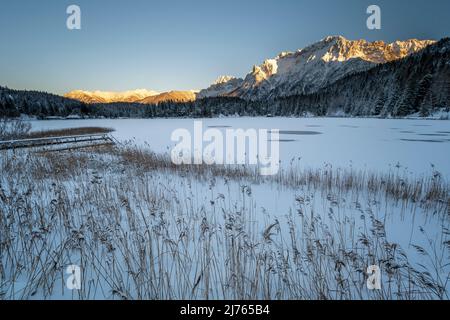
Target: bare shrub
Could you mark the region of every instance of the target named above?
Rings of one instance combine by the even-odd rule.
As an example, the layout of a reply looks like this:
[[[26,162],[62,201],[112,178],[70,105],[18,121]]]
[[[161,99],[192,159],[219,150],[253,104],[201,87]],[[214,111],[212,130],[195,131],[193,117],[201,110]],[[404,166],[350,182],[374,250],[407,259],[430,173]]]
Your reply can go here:
[[[0,119],[0,140],[7,140],[18,139],[23,138],[27,136],[31,129],[31,124],[20,120],[10,119],[3,118],[5,119]]]

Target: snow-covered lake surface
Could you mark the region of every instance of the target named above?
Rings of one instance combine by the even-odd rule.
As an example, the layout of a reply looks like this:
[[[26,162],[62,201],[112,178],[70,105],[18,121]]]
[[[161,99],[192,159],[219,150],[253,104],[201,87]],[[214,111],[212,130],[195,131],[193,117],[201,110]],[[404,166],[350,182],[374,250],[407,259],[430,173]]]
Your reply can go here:
[[[186,219],[192,239],[202,239],[196,232],[201,229],[203,216],[211,225],[211,230],[219,233],[225,230],[229,221],[241,221],[250,242],[262,244],[266,253],[279,254],[281,247],[288,251],[294,234],[301,253],[306,253],[308,238],[327,243],[329,236],[335,240],[328,243],[328,250],[340,249],[335,253],[355,251],[365,260],[360,265],[365,269],[368,263],[380,263],[366,260],[362,236],[367,236],[379,258],[405,270],[410,265],[418,272],[430,272],[433,282],[442,286],[446,293],[450,292],[450,282],[446,281],[450,267],[446,252],[449,243],[448,197],[433,203],[414,198],[396,200],[381,188],[377,191],[357,187],[347,190],[328,188],[321,184],[293,187],[269,182],[254,183],[250,180],[229,180],[219,176],[207,181],[199,179],[194,175],[179,174],[168,171],[140,171],[141,161],[138,165],[116,160],[108,155],[99,155],[97,161],[104,157],[108,166],[99,165],[92,159],[68,180],[54,185],[66,189],[68,207],[72,216],[84,219],[84,210],[93,210],[106,229],[115,221],[102,220],[116,216],[112,214],[104,215],[105,210],[116,212],[118,217],[124,214],[123,198],[128,202],[130,212],[153,212],[154,208],[166,214],[169,239],[179,239],[179,221]],[[432,165],[448,179],[450,175],[450,121],[322,118],[221,118],[213,119],[128,119],[32,121],[33,130],[46,130],[81,127],[108,127],[116,130],[112,133],[120,141],[131,140],[158,153],[168,153],[175,144],[170,137],[174,130],[183,128],[193,132],[194,121],[203,121],[203,129],[280,129],[281,165],[288,167],[295,158],[295,165],[306,168],[322,168],[326,166],[361,169],[376,173],[399,172],[402,178],[404,172],[425,181],[421,176],[430,177],[433,171]],[[33,187],[36,202],[46,209],[54,194],[46,187],[47,179],[41,180],[42,186],[36,186],[37,181],[30,177],[28,181]],[[186,257],[196,257],[200,243],[193,241],[186,248]],[[275,221],[280,230],[273,230],[273,240],[261,242],[261,238]],[[197,266],[188,259],[179,264],[192,263],[188,279],[198,279]],[[19,175],[12,183],[6,184],[8,175],[4,175],[0,181],[3,186],[15,187],[20,176],[20,170],[14,172]],[[158,223],[159,215],[145,216],[149,223]],[[56,291],[51,298],[72,298],[66,294]],[[17,282],[15,288],[26,287],[28,276],[24,271],[23,285]],[[120,227],[128,232],[127,219],[121,219]],[[96,298],[110,297],[109,292],[92,294]],[[226,267],[226,255],[215,262]],[[292,263],[290,274],[295,275],[300,270]],[[433,253],[430,257],[419,251],[417,246]],[[143,217],[136,215],[137,222],[144,228]],[[95,197],[90,197],[92,190],[102,191]],[[173,287],[178,285],[178,279],[171,279]],[[220,245],[215,252],[227,252]],[[121,259],[120,250],[116,250],[117,259]],[[106,257],[97,252],[101,260]],[[229,297],[218,293],[219,298]],[[386,275],[382,281],[391,280]],[[78,257],[71,257],[78,264]],[[109,195],[98,199],[99,195]],[[137,293],[130,289],[133,296]]]
[[[304,167],[322,167],[329,164],[335,167],[366,169],[370,171],[385,172],[395,168],[399,164],[402,171],[406,170],[414,175],[430,174],[433,166],[446,177],[450,177],[450,121],[422,120],[321,118],[215,118],[213,119],[133,119],[64,120],[32,121],[33,130],[38,130],[94,126],[110,127],[116,130],[113,134],[119,140],[133,140],[138,144],[147,144],[155,153],[168,152],[176,144],[170,140],[174,129],[183,128],[193,131],[194,121],[203,121],[204,130],[211,128],[218,128],[222,130],[226,128],[259,129],[281,129],[280,142],[280,156],[282,165],[289,165],[294,158],[296,162],[300,158],[300,165]]]

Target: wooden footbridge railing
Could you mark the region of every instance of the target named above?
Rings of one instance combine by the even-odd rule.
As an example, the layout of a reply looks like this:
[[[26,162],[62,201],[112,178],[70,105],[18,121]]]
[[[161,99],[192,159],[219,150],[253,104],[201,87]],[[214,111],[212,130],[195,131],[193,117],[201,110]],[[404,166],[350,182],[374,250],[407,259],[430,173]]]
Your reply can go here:
[[[98,146],[113,145],[115,144],[114,139],[108,134],[101,133],[103,134],[92,134],[72,136],[49,137],[41,138],[24,139],[5,141],[0,141],[0,150],[31,148],[36,150],[34,151],[61,151],[85,148]]]

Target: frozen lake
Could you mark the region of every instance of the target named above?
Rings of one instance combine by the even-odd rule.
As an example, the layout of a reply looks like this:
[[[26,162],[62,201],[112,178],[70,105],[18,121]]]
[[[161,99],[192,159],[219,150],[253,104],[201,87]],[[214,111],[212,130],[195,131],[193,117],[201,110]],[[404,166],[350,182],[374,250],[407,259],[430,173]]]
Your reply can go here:
[[[249,234],[258,235],[275,221],[279,221],[278,242],[274,242],[274,250],[278,252],[280,243],[287,243],[291,234],[299,234],[299,239],[312,235],[301,233],[305,225],[305,218],[312,219],[321,232],[316,239],[326,240],[329,234],[339,235],[340,246],[360,250],[360,235],[367,234],[372,239],[382,239],[373,236],[375,230],[382,231],[384,240],[378,245],[394,244],[406,254],[408,263],[418,271],[431,270],[434,277],[444,279],[449,273],[448,260],[445,256],[449,225],[446,205],[447,198],[442,202],[430,204],[414,199],[395,200],[382,191],[374,193],[370,190],[355,188],[347,192],[343,190],[302,187],[289,188],[280,184],[231,181],[220,178],[206,181],[168,172],[146,172],[143,178],[139,170],[130,171],[131,175],[124,175],[106,166],[97,166],[105,170],[99,174],[103,179],[98,188],[108,187],[111,192],[130,192],[129,198],[141,202],[136,207],[152,206],[152,202],[136,196],[136,190],[158,190],[158,197],[181,206],[167,209],[173,222],[167,225],[178,226],[178,213],[188,218],[191,201],[194,205],[193,213],[206,211],[205,216],[212,221],[222,221],[222,212],[239,213],[250,229]],[[288,167],[293,159],[299,160],[300,167],[319,168],[329,165],[335,167],[363,169],[379,172],[395,171],[406,172],[417,177],[432,174],[432,165],[448,179],[450,178],[450,121],[319,118],[218,118],[212,119],[120,119],[32,121],[33,130],[45,130],[80,127],[109,127],[115,129],[114,135],[116,139],[124,141],[131,140],[158,153],[169,152],[176,143],[171,141],[172,132],[177,129],[187,129],[193,133],[194,121],[203,121],[203,129],[280,129],[281,164]],[[442,258],[440,268],[435,270],[435,261],[419,252],[417,245]],[[132,180],[134,186],[141,182],[149,183],[148,188],[115,188]],[[396,255],[396,263],[404,263],[400,253]],[[189,255],[195,256],[198,246],[194,245]],[[134,164],[125,163],[124,168],[131,170]],[[169,234],[176,238],[177,230],[171,229]],[[450,284],[446,282],[443,286],[450,293]],[[376,222],[381,222],[382,228],[376,229]],[[68,181],[69,188],[73,188],[73,182]],[[66,192],[74,197],[78,193]],[[297,233],[290,232],[293,225]],[[105,215],[100,210],[100,218]],[[291,217],[294,224],[289,224]]]
[[[380,171],[397,170],[396,165],[401,165],[400,171],[406,170],[415,175],[429,174],[432,170],[432,165],[447,177],[450,177],[450,121],[421,120],[373,119],[317,118],[215,118],[213,119],[134,119],[60,120],[32,121],[33,130],[38,130],[93,126],[111,127],[116,130],[113,134],[118,140],[133,140],[138,144],[147,144],[156,152],[168,152],[175,144],[170,138],[174,129],[183,128],[193,131],[194,121],[203,120],[203,129],[218,128],[222,130],[227,128],[258,129],[280,129],[280,156],[282,165],[287,165],[295,158],[303,167],[322,167],[327,164],[337,167],[350,167]]]

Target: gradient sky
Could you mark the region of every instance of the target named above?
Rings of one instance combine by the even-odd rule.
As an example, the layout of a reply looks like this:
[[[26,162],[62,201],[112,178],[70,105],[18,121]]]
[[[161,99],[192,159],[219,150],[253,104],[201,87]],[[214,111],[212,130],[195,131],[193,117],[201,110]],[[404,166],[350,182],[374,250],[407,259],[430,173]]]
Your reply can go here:
[[[259,64],[265,59],[273,57],[282,51],[293,51],[319,40],[328,35],[342,35],[349,39],[358,39],[394,41],[411,38],[428,39],[438,39],[450,35],[450,0],[387,0],[383,1],[369,0],[224,0],[220,1],[212,0],[56,0],[0,0],[0,85],[6,85],[11,88],[41,90],[61,94],[75,89],[120,91],[141,88],[151,89],[159,91],[197,89],[205,88],[220,75],[245,76],[254,64]],[[382,10],[382,31],[371,31],[366,28],[366,10],[369,4],[379,4]],[[66,7],[71,4],[80,5],[82,12],[82,31],[69,31],[66,27]]]

